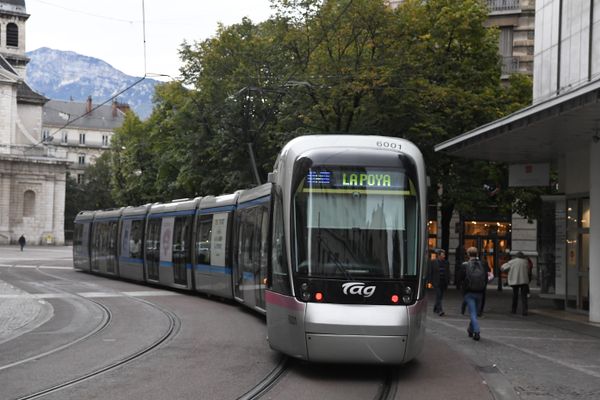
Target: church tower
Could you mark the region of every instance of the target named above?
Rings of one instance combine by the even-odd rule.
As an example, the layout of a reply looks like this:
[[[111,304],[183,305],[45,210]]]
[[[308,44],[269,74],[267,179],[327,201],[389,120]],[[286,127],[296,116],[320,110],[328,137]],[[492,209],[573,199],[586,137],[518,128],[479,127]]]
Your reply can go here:
[[[28,244],[64,244],[64,214],[67,160],[65,150],[51,146],[43,142],[41,130],[42,126],[43,105],[49,100],[32,90],[24,80],[27,65],[29,61],[25,54],[25,25],[29,16],[26,12],[25,0],[0,0],[0,244],[16,243],[21,234],[25,236]]]
[[[26,22],[30,15],[26,13],[25,0],[4,0],[0,2],[0,53],[11,65],[21,78],[25,79],[25,69],[29,59],[25,54],[25,30]]]

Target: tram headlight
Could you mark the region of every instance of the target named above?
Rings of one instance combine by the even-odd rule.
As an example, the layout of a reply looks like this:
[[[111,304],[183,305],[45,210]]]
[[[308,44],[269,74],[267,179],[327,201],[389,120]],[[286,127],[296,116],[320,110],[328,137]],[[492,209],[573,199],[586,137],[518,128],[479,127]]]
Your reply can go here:
[[[302,300],[306,301],[310,300],[311,294],[309,292],[303,291],[301,295]]]

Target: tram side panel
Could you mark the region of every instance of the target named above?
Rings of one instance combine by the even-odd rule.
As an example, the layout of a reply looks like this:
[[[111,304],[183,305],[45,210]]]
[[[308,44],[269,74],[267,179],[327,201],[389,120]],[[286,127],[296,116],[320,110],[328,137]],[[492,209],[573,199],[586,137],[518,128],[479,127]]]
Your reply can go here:
[[[119,276],[128,279],[138,281],[144,281],[143,255],[143,236],[145,221],[145,216],[134,218],[123,218],[121,222],[120,231],[119,268]]]
[[[233,278],[234,297],[240,303],[261,313],[266,313],[265,294],[265,285],[268,272],[267,270],[269,249],[269,227],[270,183],[257,188],[249,190],[240,196],[240,202],[235,212],[234,223],[233,270],[232,274]]]
[[[79,270],[90,271],[90,246],[91,228],[94,212],[83,212],[76,217],[74,227],[73,254],[73,264],[74,268]],[[90,214],[88,216],[83,214]]]
[[[272,198],[271,257],[271,267],[268,278],[268,288],[265,293],[267,315],[268,339],[270,347],[276,350],[294,357],[307,360],[308,354],[303,324],[306,311],[306,303],[297,300],[292,291],[291,279],[287,262],[288,258],[286,248],[282,198],[280,188],[274,187]]]
[[[176,215],[175,213],[150,215],[148,223],[146,246],[147,280],[151,282],[155,282],[165,286],[187,289],[192,289],[191,239],[192,233],[193,211]]]
[[[118,218],[110,219],[95,220],[92,226],[91,253],[91,271],[106,275],[118,275],[117,264],[118,224]]]
[[[195,245],[196,259],[194,271],[195,286],[197,291],[222,297],[232,299],[232,273],[230,251],[231,232],[233,224],[233,207],[202,211],[197,216]]]

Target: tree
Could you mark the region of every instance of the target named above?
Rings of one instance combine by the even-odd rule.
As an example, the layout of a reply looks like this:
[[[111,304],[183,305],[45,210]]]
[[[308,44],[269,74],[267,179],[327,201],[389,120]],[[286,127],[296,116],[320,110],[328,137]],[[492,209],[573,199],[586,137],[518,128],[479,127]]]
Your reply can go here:
[[[281,0],[272,2],[276,12],[274,17],[257,25],[248,19],[227,27],[220,26],[215,36],[202,42],[184,43],[181,48],[183,82],[164,85],[157,90],[155,110],[147,122],[129,119],[115,141],[113,189],[120,203],[155,200],[228,192],[256,184],[250,155],[255,155],[258,174],[264,179],[283,143],[297,135],[311,133],[342,133],[381,134],[409,139],[417,144],[425,156],[432,185],[431,200],[442,204],[446,223],[454,208],[466,213],[480,206],[509,209],[515,201],[514,193],[504,189],[501,196],[491,196],[482,188],[485,183],[504,185],[506,174],[504,166],[480,161],[459,160],[433,151],[434,145],[502,116],[529,102],[530,81],[516,77],[508,87],[500,83],[500,62],[497,52],[498,31],[483,27],[488,11],[480,0],[406,0],[394,11],[382,0],[299,1]],[[443,241],[447,247],[448,227],[445,223]]]
[[[69,232],[73,230],[74,220],[78,213],[85,210],[93,210],[111,208],[116,205],[109,190],[110,184],[111,169],[109,161],[110,157],[110,153],[104,153],[94,161],[96,162],[86,168],[84,174],[84,181],[80,183],[68,175],[66,181],[65,204],[65,218],[64,223],[65,231]]]

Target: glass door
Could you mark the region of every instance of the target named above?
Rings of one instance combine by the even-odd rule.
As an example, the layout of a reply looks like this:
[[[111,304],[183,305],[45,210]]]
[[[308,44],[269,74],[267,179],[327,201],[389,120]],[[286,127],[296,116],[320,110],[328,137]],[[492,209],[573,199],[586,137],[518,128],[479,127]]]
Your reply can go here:
[[[589,311],[589,243],[590,211],[589,198],[581,198],[577,199],[568,199],[567,204],[567,272],[566,297],[565,302],[567,308],[583,311]]]
[[[465,221],[463,230],[464,234],[462,242],[464,251],[472,246],[477,248],[480,254],[480,258],[488,267],[489,271],[493,273],[495,278],[489,285],[498,285],[498,290],[502,290],[502,277],[499,278],[499,268],[507,259],[506,255],[509,251],[511,224],[504,221]]]

